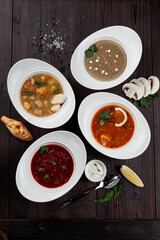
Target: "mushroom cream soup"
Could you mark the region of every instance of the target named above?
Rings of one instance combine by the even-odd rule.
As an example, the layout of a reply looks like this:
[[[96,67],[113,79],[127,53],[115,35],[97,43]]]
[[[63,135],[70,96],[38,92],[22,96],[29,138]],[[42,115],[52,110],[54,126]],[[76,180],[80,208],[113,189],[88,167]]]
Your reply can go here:
[[[94,78],[98,80],[105,81],[113,80],[119,77],[124,71],[126,67],[127,62],[127,58],[126,54],[124,50],[120,45],[115,42],[108,40],[102,40],[97,42],[91,46],[85,52],[85,57],[84,61],[87,72]]]
[[[33,76],[32,76],[25,81],[21,88],[20,94],[20,98],[22,105],[27,112],[37,117],[44,117],[49,116],[59,111],[66,98],[64,94],[63,89],[61,85],[57,79],[47,74],[37,74]]]

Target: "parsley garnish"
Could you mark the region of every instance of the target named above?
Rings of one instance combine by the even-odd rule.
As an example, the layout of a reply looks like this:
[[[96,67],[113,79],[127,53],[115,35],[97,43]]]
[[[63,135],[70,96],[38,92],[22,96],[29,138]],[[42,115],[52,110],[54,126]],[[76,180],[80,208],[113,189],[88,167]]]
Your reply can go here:
[[[40,154],[43,154],[44,152],[48,152],[48,147],[44,146],[41,146],[40,149]]]
[[[101,119],[99,123],[101,127],[102,126],[106,123],[107,118],[108,120],[109,118],[109,112],[110,111],[106,110],[105,111],[100,113],[99,116],[100,120]]]
[[[50,162],[54,165],[56,165],[55,161],[52,161]]]
[[[49,174],[46,174],[44,177],[44,179],[49,179]]]
[[[53,92],[53,94],[54,94],[58,93],[61,89],[61,88],[60,84],[58,84]]]
[[[66,166],[62,165],[61,165],[63,169],[66,169]]]
[[[38,171],[40,171],[44,170],[44,168],[39,168]]]
[[[30,96],[34,94],[34,92],[30,91],[23,91],[23,95],[28,96]]]
[[[87,49],[85,52],[86,59],[87,58],[89,58],[93,56],[95,52],[99,51],[98,50],[97,46],[95,44],[90,47],[92,48]]]
[[[104,198],[100,198],[96,200],[93,201],[97,203],[102,203],[108,201],[109,201],[113,198],[115,198],[119,196],[123,191],[125,191],[123,184],[124,179],[122,177],[118,184],[109,190],[106,191],[106,194]]]
[[[135,100],[133,103],[137,108],[138,106],[148,108],[149,106],[149,100],[153,100],[153,99],[158,97],[159,96],[156,92],[155,94],[151,94],[146,97],[143,97],[139,100]]]

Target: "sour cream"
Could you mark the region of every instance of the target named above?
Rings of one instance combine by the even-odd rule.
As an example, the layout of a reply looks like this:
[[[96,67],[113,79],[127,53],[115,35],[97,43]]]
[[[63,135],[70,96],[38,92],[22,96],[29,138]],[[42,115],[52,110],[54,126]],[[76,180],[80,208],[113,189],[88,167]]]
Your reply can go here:
[[[102,161],[98,160],[91,160],[86,166],[85,170],[85,174],[88,179],[93,182],[98,182],[102,180],[105,176],[107,171],[106,168],[106,167]]]

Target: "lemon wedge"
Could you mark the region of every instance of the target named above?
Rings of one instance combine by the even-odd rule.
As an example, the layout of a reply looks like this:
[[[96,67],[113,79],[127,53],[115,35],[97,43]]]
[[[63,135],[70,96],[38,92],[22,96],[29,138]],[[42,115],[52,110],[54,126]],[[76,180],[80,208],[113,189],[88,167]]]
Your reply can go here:
[[[128,180],[135,185],[139,187],[144,187],[144,185],[140,178],[139,178],[135,172],[128,167],[124,165],[122,165],[120,169],[121,172],[124,177]]]
[[[115,126],[120,127],[124,125],[126,123],[127,119],[127,115],[125,111],[121,108],[120,107],[116,107],[115,110],[115,111],[119,111],[123,113],[124,117],[124,119],[121,123],[117,124],[119,123],[115,123]]]

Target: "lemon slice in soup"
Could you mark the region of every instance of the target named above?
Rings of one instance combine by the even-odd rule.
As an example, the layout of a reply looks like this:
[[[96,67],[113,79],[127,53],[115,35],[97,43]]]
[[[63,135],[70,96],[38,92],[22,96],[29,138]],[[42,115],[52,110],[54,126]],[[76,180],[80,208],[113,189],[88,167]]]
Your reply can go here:
[[[116,127],[120,127],[124,125],[126,123],[127,119],[127,115],[125,111],[121,108],[119,107],[115,107],[115,111],[116,111],[118,115],[118,111],[120,115],[121,113],[122,117],[119,119],[123,118],[121,119],[123,120],[117,123],[116,121],[115,125]]]

